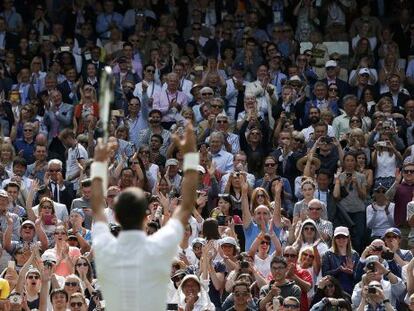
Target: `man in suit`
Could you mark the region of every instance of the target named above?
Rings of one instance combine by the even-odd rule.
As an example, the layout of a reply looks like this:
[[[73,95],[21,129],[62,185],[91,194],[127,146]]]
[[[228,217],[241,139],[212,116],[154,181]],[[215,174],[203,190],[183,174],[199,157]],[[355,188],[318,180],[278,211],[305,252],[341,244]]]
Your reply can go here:
[[[46,106],[45,117],[44,121],[49,130],[49,139],[57,137],[61,130],[65,128],[70,127],[72,123],[73,111],[73,106],[63,102],[62,99],[62,93],[58,90],[54,90],[50,92],[51,101]]]
[[[49,189],[51,194],[50,196],[53,200],[55,202],[63,204],[67,207],[67,211],[69,212],[72,201],[75,197],[73,189],[72,183],[64,180],[62,170],[63,162],[57,159],[53,159],[48,162],[48,169],[45,175],[45,184]]]
[[[349,87],[350,87],[348,83],[338,78],[337,74],[339,73],[338,66],[337,62],[333,60],[328,60],[325,65],[326,73],[326,78],[320,80],[328,86],[332,84],[336,84],[338,88],[338,91],[339,99],[343,99],[343,96],[347,95],[349,91]]]
[[[406,89],[401,89],[401,79],[399,75],[397,74],[392,74],[388,77],[387,82],[387,84],[389,88],[389,92],[388,92],[381,94],[381,98],[382,97],[386,96],[391,98],[393,102],[393,111],[397,113],[404,113],[404,106],[406,101],[410,99],[410,95],[406,93]]]
[[[55,212],[56,217],[63,222],[67,221],[69,217],[68,214],[68,210],[65,204],[62,204],[54,201],[53,204]],[[38,196],[38,203],[43,197],[47,197],[52,199],[53,200],[52,194],[49,187],[45,185],[42,185],[37,192]],[[35,205],[32,209],[36,216],[38,216],[39,210],[39,205]]]
[[[6,32],[7,26],[6,19],[2,16],[0,16],[0,57],[4,57],[6,49],[7,50],[13,49],[17,48],[18,40],[17,36],[7,31]]]
[[[78,86],[76,69],[73,67],[68,67],[65,71],[66,80],[58,85],[57,89],[58,88],[62,95],[63,101],[66,103],[73,105],[78,103],[80,99],[80,95],[78,91]]]

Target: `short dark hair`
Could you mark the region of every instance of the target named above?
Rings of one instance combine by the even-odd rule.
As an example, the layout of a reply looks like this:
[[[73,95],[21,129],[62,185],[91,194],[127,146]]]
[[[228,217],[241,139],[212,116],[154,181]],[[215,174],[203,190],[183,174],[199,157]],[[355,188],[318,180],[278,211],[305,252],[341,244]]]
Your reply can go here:
[[[72,129],[67,128],[63,130],[60,133],[59,138],[60,140],[65,139],[71,137],[71,138],[75,138],[75,134]]]
[[[238,286],[245,286],[248,291],[250,291],[250,286],[247,282],[241,281],[236,281],[233,286],[232,289],[233,293],[235,289]]]
[[[91,187],[92,183],[92,179],[88,178],[84,179],[81,181],[81,186],[84,187]]]
[[[4,191],[5,190],[7,191],[9,187],[14,187],[18,189],[19,191],[20,189],[20,185],[18,183],[14,182],[10,182],[4,187]]]
[[[154,134],[151,136],[151,140],[153,138],[157,138],[161,143],[162,145],[164,142],[164,141],[163,137],[159,134]]]
[[[284,257],[280,256],[276,256],[271,260],[270,265],[271,266],[276,263],[278,264],[282,264],[286,267],[287,267],[287,263]]]
[[[27,167],[27,163],[25,159],[21,157],[16,157],[13,161],[13,166],[20,165],[25,166],[23,167]]]
[[[56,288],[58,289],[53,289],[50,294],[50,300],[52,300],[55,295],[59,294],[63,294],[65,295],[66,303],[69,299],[69,297],[67,292],[62,288]]]
[[[142,190],[137,188],[128,188],[122,192],[116,197],[114,207],[115,212],[117,219],[124,230],[138,230],[142,229],[143,221],[147,214],[146,213],[148,205],[148,202]]]

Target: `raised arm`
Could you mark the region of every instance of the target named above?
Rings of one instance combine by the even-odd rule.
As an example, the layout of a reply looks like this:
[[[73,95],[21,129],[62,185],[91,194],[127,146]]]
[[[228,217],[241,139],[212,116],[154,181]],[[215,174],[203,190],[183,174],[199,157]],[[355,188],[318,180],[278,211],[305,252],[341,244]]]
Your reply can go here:
[[[184,162],[183,166],[184,172],[184,176],[182,184],[182,197],[183,199],[181,205],[176,208],[171,218],[175,218],[181,221],[183,225],[187,225],[196,203],[196,189],[198,182],[198,176],[197,167],[199,164],[199,154],[197,151],[197,142],[195,132],[192,125],[188,124],[186,127],[183,140],[179,140],[178,136],[173,136],[173,142],[178,145],[184,157]]]

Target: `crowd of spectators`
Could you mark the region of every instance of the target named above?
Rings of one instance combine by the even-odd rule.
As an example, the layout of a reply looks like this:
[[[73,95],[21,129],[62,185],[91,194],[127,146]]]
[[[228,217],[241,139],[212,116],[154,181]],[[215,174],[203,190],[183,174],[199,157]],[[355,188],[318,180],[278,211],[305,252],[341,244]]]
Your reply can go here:
[[[164,226],[181,199],[183,156],[172,138],[181,135],[189,122],[196,132],[200,158],[197,203],[173,263],[165,303],[167,310],[297,310],[414,310],[414,72],[414,2],[407,0],[101,0],[2,0],[0,10],[0,278],[0,310],[81,311],[106,309],[95,267],[91,235],[92,221],[90,168],[97,138],[103,135],[99,101],[101,72],[105,66],[112,66],[114,95],[109,122],[109,141],[115,146],[109,167],[105,214],[114,236],[122,232],[112,208],[117,195],[126,188],[137,185],[147,193],[149,205],[145,234],[152,235]]]

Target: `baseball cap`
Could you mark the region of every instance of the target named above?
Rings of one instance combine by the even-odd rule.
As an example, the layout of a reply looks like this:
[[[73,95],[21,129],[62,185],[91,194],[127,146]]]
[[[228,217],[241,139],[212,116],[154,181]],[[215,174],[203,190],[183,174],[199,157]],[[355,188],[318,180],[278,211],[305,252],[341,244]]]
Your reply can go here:
[[[25,220],[21,225],[21,227],[22,227],[27,224],[31,225],[31,226],[35,227],[35,223],[33,221],[29,220]]]
[[[197,167],[197,171],[203,174],[207,173],[206,172],[205,168],[203,166],[199,165]]]
[[[0,190],[0,195],[1,197],[5,197],[8,198],[8,194],[5,190],[1,189]]]
[[[57,259],[55,255],[49,252],[45,252],[41,257],[41,258],[43,262],[48,261],[50,261],[56,263],[57,261]]]
[[[206,240],[202,238],[195,238],[192,242],[192,244],[191,242],[192,247],[196,244],[202,244],[204,246],[206,244]]]
[[[340,226],[336,228],[335,227],[334,236],[335,237],[339,235],[349,236],[350,235],[349,230],[347,227]]]
[[[233,64],[232,69],[235,70],[243,71],[244,69],[244,63],[240,62]]]
[[[171,158],[167,160],[165,166],[176,165],[180,164],[179,163],[177,159]]]
[[[383,236],[384,239],[387,235],[388,234],[393,234],[399,236],[397,237],[401,237],[401,232],[398,228],[392,227],[393,228],[388,228],[385,232]]]
[[[368,68],[361,68],[358,72],[359,75],[366,74],[368,74],[369,76],[370,72]]]
[[[333,60],[328,60],[325,65],[325,68],[332,67],[337,67],[337,62]]]
[[[226,236],[228,237],[223,237],[223,238],[219,240],[220,245],[228,244],[232,245],[236,247],[238,246],[237,243],[237,241],[232,237]]]
[[[203,87],[202,89],[201,87],[200,94],[206,93],[204,92],[214,93],[213,89],[209,87]]]

